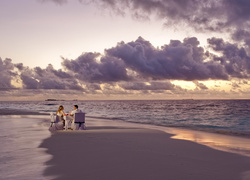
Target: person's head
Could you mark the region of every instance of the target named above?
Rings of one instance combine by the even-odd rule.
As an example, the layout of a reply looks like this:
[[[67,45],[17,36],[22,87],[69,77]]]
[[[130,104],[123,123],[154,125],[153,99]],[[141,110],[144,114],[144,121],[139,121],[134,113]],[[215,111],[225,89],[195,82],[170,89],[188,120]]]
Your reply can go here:
[[[78,109],[78,105],[74,105],[74,108],[75,110]]]
[[[58,111],[60,111],[64,110],[64,108],[61,104],[58,109]]]

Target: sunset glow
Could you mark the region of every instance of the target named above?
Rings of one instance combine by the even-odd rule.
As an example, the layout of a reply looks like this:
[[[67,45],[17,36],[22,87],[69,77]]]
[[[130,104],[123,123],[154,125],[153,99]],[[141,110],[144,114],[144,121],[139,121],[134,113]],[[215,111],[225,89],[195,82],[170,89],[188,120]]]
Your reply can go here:
[[[36,0],[14,1],[0,1],[0,16],[1,29],[0,38],[0,75],[1,79],[0,86],[1,93],[0,100],[19,100],[31,98],[26,94],[33,94],[32,99],[41,100],[48,98],[59,92],[68,99],[66,95],[73,92],[77,99],[162,99],[183,99],[188,98],[226,99],[235,98],[246,99],[250,98],[249,78],[250,74],[249,19],[250,13],[243,8],[247,5],[242,1],[205,1],[200,1],[193,5],[191,1],[179,2],[168,0],[163,0],[158,2],[130,0],[123,1],[119,0],[112,1],[100,0],[95,1],[75,0],[70,1],[64,0]],[[238,14],[235,9],[242,9],[242,13]]]

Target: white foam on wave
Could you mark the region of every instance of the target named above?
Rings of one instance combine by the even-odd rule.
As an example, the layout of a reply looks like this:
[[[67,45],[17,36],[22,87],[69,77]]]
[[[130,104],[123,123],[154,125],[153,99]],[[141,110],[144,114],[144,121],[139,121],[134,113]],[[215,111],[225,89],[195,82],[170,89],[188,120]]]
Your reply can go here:
[[[0,170],[1,178],[7,180],[13,180],[28,179],[36,180],[45,179],[52,179],[49,177],[44,178],[43,172],[47,166],[45,163],[50,159],[51,159],[51,155],[45,153],[46,149],[38,148],[41,143],[43,139],[50,137],[50,133],[48,131],[48,127],[41,125],[44,121],[44,118],[23,116],[0,116],[0,129],[1,133],[0,138],[1,145],[0,152]]]

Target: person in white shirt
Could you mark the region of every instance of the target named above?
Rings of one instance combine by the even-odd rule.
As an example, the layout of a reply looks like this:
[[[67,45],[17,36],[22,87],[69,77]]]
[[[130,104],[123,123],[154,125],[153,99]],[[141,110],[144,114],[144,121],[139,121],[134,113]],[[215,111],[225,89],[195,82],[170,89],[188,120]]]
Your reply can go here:
[[[75,113],[77,113],[82,112],[82,111],[78,109],[78,105],[75,105],[73,106],[74,110],[69,113],[68,119],[72,120],[71,121],[71,129],[73,129],[74,125],[74,117]]]
[[[82,111],[78,109],[78,105],[75,105],[73,106],[74,110],[70,112],[70,116],[74,116],[75,113],[82,112]]]

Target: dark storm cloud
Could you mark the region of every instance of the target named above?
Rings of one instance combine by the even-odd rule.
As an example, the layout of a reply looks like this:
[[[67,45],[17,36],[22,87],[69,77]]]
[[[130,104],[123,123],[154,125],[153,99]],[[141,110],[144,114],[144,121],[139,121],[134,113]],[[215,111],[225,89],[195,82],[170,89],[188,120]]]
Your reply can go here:
[[[94,83],[88,83],[90,84],[86,84],[87,88],[87,89],[94,90],[101,90],[100,84]]]
[[[172,40],[169,45],[165,45],[160,48],[154,48],[151,43],[140,37],[135,41],[127,43],[121,42],[116,47],[106,50],[106,52],[109,56],[113,56],[125,62],[127,68],[129,68],[137,73],[142,77],[146,79],[160,80],[163,79],[193,80],[223,79],[228,79],[228,74],[226,74],[223,65],[216,62],[212,61],[205,62],[207,55],[203,48],[198,46],[200,42],[195,38],[186,38],[183,42],[176,40]]]
[[[52,65],[48,65],[46,69],[41,69],[43,68],[38,67],[31,69],[27,67],[23,67],[23,65],[19,64],[18,63],[17,67],[20,71],[20,77],[22,81],[23,85],[25,89],[66,89],[79,90],[83,90],[83,89],[73,77],[65,72],[61,70],[55,70]]]
[[[194,28],[201,30],[206,30],[215,31],[222,30],[222,28],[235,27],[248,27],[250,26],[248,22],[250,18],[250,1],[246,0],[187,0],[189,1],[181,0],[116,0],[78,0],[79,2],[86,3],[94,3],[99,6],[108,8],[108,9],[121,14],[126,14],[127,11],[135,17],[142,17],[147,19],[150,15],[154,15],[166,21],[166,24],[172,24],[181,23],[192,24]],[[69,1],[65,0],[38,0],[41,2],[48,2],[50,1],[59,4],[63,4]]]
[[[219,62],[220,64],[224,66],[226,73],[232,77],[241,78],[249,78],[250,72],[250,58],[247,54],[244,48],[240,47],[239,47],[235,44],[227,43],[226,41],[225,43],[223,39],[213,38],[212,38],[208,40],[208,42],[211,48],[215,51],[222,53],[222,55],[220,56],[214,56],[214,60]]]
[[[171,26],[178,27],[183,29],[184,24],[189,28],[193,28],[198,31],[204,32],[208,31],[223,32],[231,32],[232,38],[235,40],[243,40],[246,45],[250,46],[249,30],[250,26],[250,1],[246,0],[186,0],[138,0],[78,0],[78,1],[86,4],[93,3],[98,6],[102,9],[107,8],[109,12],[111,11],[122,15],[127,14],[131,14],[133,17],[141,19],[148,19],[152,16],[156,17],[165,21],[165,23],[168,27]],[[45,2],[50,1],[54,2],[58,4],[63,4],[67,2],[67,0],[39,0]]]
[[[236,41],[237,42],[243,42],[244,45],[249,56],[250,54],[250,31],[248,30],[249,28],[248,26],[248,29],[237,29],[232,35],[232,39]],[[249,22],[248,24],[250,24]]]
[[[74,74],[77,79],[84,81],[91,82],[91,83],[96,82],[100,83],[105,82],[111,82],[109,83],[120,81],[126,81],[130,79],[127,74],[126,67],[126,66],[123,61],[111,56],[102,56],[99,62],[97,58],[101,56],[99,53],[86,53],[84,54],[83,54],[75,60],[71,60],[63,59],[62,66],[73,74]]]
[[[159,18],[164,19],[168,25],[171,24],[181,23],[192,24],[195,29],[202,30],[217,31],[223,30],[220,28],[227,28],[232,26],[236,27],[239,25],[243,25],[247,21],[249,21],[250,15],[249,6],[250,8],[250,1],[244,0],[203,0],[191,0],[187,1],[181,0],[144,0],[146,1],[138,0],[93,0],[92,2],[111,9],[116,12],[123,14],[125,14],[127,10],[135,17],[147,17],[151,15],[155,15]]]
[[[245,48],[239,48],[237,45],[229,43],[217,38],[212,38],[208,40],[209,46],[216,52],[222,55],[216,55],[206,51],[201,47],[199,45],[199,41],[195,37],[183,39],[183,42],[176,40],[172,40],[170,43],[158,48],[153,47],[151,43],[140,37],[135,41],[126,43],[122,42],[118,43],[114,48],[106,49],[104,55],[97,53],[85,53],[76,59],[72,60],[63,59],[62,66],[65,71],[54,71],[54,76],[60,74],[60,78],[64,77],[67,78],[69,74],[80,81],[87,83],[113,83],[127,81],[135,82],[139,80],[143,82],[148,81],[171,80],[184,80],[188,81],[205,80],[229,80],[232,78],[238,78],[242,79],[250,77],[250,58],[246,53]],[[38,75],[40,73],[37,69]],[[134,72],[131,74],[128,72]],[[206,87],[200,87],[204,89]]]
[[[244,42],[247,50],[248,55],[250,55],[250,1],[248,0],[186,0],[188,1],[182,0],[144,0],[94,0],[89,1],[96,4],[99,6],[107,8],[108,10],[122,15],[127,14],[132,15],[132,17],[140,19],[149,19],[153,17],[164,20],[164,24],[168,27],[173,27],[183,31],[183,28],[190,28],[195,30],[199,32],[217,32],[225,33],[230,35],[232,39],[238,42]],[[86,1],[82,0],[82,2],[88,2]]]
[[[11,83],[11,81],[17,74],[13,72],[14,68],[14,66],[11,59],[7,59],[3,60],[0,58],[0,90],[6,90],[13,89],[14,87]]]
[[[30,75],[21,74],[21,78],[23,85],[24,88],[27,89],[38,89],[38,85],[39,85],[38,81],[34,79],[35,78],[28,76]]]
[[[120,86],[121,87],[126,90],[173,90],[175,89],[175,85],[171,84],[173,83],[167,82],[149,82],[149,84],[142,82],[126,82],[128,83],[123,83],[119,84]]]
[[[200,83],[197,81],[193,81],[194,84],[200,89],[205,90],[209,88],[202,83]]]
[[[25,66],[21,63],[14,65],[10,59],[0,60],[0,90],[6,90],[15,88],[12,82],[14,81],[22,83],[23,89],[40,90],[77,90],[89,94],[99,93],[103,92],[107,94],[111,92],[118,93],[129,93],[130,89],[143,92],[163,92],[167,90],[172,91],[184,91],[180,87],[170,83],[169,80],[178,80],[193,81],[199,90],[209,89],[206,86],[198,81],[205,80],[227,80],[236,79],[243,81],[250,78],[250,58],[247,54],[244,48],[238,46],[218,38],[212,38],[208,40],[209,47],[216,53],[207,52],[199,46],[199,42],[195,37],[187,38],[182,41],[177,40],[173,40],[159,48],[155,48],[150,42],[145,40],[141,36],[135,41],[127,43],[123,42],[118,43],[115,47],[105,50],[105,54],[95,53],[84,53],[75,60],[62,59],[62,69],[57,70],[50,64],[45,68],[38,67],[32,68]]]

